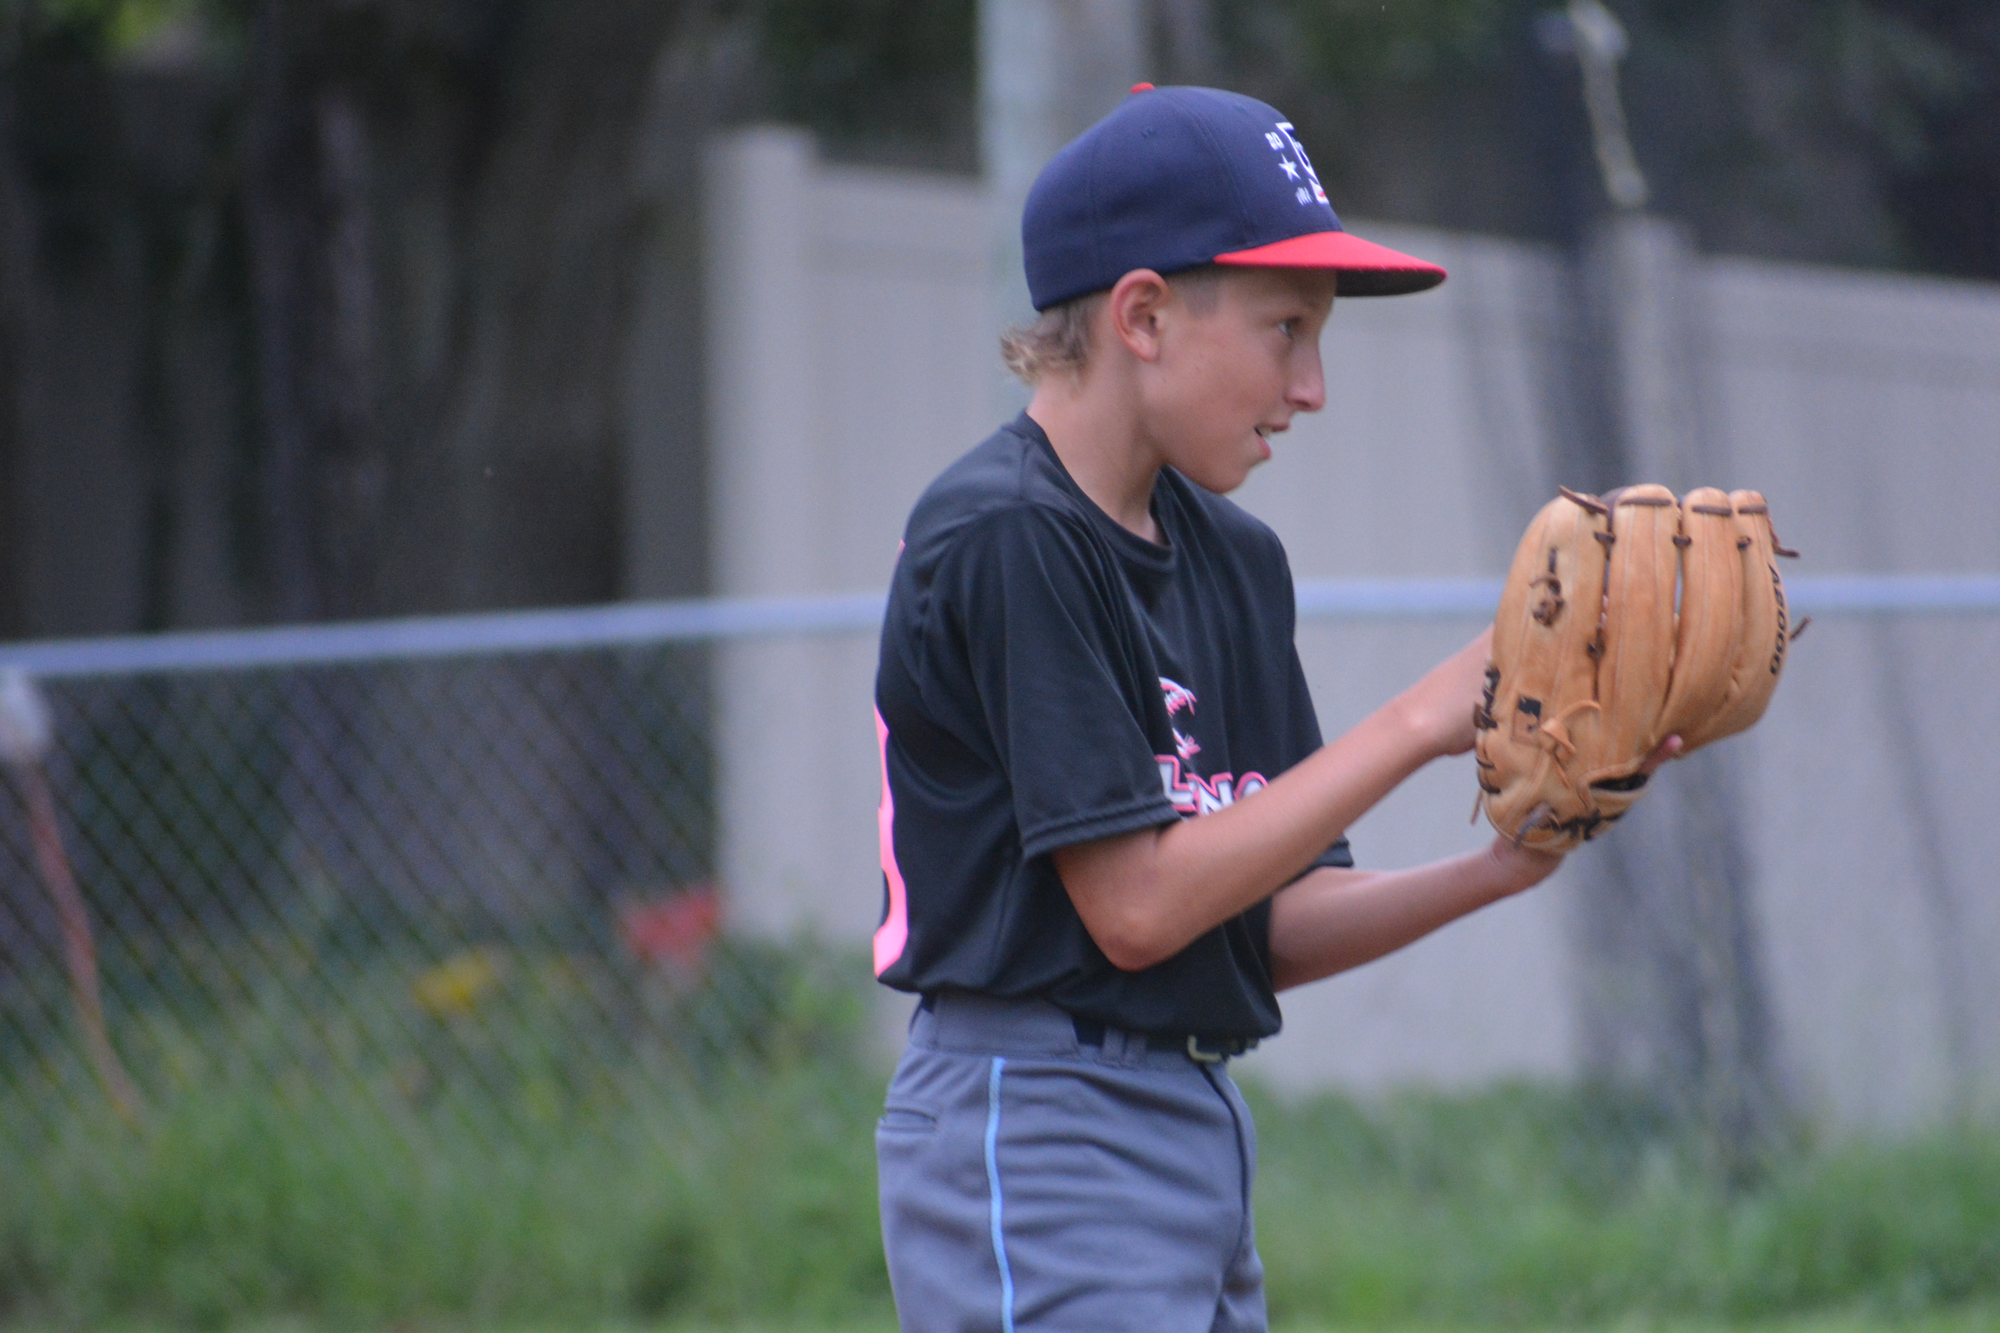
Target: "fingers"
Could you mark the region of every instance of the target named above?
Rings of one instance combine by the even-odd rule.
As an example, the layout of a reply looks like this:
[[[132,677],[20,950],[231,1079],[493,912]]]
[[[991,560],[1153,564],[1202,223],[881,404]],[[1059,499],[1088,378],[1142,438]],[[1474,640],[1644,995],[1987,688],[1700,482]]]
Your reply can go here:
[[[1666,762],[1678,756],[1684,748],[1683,739],[1678,735],[1672,735],[1663,740],[1651,753],[1641,766],[1640,771],[1649,776]]]
[[[1457,755],[1469,750],[1474,743],[1473,709],[1483,698],[1486,668],[1490,659],[1491,627],[1432,669],[1410,690],[1410,697],[1429,734],[1432,753],[1439,755]]]

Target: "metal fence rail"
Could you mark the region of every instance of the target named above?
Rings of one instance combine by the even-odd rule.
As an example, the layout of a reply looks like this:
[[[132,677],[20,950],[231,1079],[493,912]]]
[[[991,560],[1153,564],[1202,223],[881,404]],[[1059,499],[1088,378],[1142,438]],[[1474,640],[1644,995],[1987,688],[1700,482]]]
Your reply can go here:
[[[880,593],[851,593],[811,597],[712,599],[417,618],[346,624],[0,644],[0,669],[14,668],[45,678],[243,669],[710,642],[728,639],[865,632],[879,627],[885,600]],[[1830,615],[2000,611],[2000,575],[1842,575],[1793,578],[1786,583],[1790,598],[1802,614]],[[1299,580],[1295,591],[1301,620],[1400,620],[1489,615],[1500,597],[1500,579]]]
[[[47,736],[37,737],[17,680],[0,725],[14,796],[0,802],[0,1122],[57,1127],[87,1105],[143,1118],[147,1106],[194,1085],[353,1091],[401,1114],[441,1106],[494,1131],[642,1097],[692,1098],[772,1031],[829,1022],[800,978],[813,961],[719,932],[708,645],[745,636],[867,633],[880,621],[880,595],[666,604],[3,646],[0,669],[38,680],[50,710]],[[2000,576],[1796,578],[1789,586],[1799,611],[1813,615],[2000,612]],[[1485,616],[1498,598],[1495,580],[1300,583],[1301,618],[1366,620]]]

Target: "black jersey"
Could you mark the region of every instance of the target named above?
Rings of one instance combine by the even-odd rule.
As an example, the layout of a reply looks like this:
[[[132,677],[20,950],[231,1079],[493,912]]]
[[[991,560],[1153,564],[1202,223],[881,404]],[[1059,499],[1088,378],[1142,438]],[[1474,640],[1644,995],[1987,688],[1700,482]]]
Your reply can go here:
[[[1318,726],[1294,646],[1295,603],[1288,564],[1275,533],[1236,506],[1165,468],[1154,485],[1153,514],[1165,541],[1156,546],[1114,523],[1072,480],[1039,426],[1024,414],[950,467],[924,494],[911,515],[888,602],[876,688],[884,786],[881,825],[886,904],[874,954],[881,981],[907,991],[959,988],[1002,997],[1039,996],[1085,1018],[1132,1030],[1264,1037],[1279,1030],[1264,902],[1213,929],[1170,959],[1139,972],[1120,972],[1097,949],[1063,887],[1048,854],[1065,846],[1197,816],[1247,796],[1320,746]],[[1344,838],[1315,864],[1352,865]]]

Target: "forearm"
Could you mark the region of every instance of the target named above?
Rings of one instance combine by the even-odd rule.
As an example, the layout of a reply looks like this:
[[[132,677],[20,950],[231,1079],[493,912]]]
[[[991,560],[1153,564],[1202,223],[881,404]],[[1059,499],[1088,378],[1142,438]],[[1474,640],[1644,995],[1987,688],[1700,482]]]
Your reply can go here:
[[[1275,984],[1279,990],[1302,984],[1378,959],[1469,913],[1538,883],[1560,863],[1559,859],[1516,849],[1498,840],[1485,849],[1401,871],[1317,870],[1280,891],[1271,902],[1270,943]]]
[[[1137,969],[1170,956],[1210,929],[1264,899],[1297,876],[1352,823],[1437,752],[1400,698],[1271,782],[1264,790],[1208,815],[1121,837],[1063,849],[1056,854],[1057,867],[1090,932],[1116,965]]]

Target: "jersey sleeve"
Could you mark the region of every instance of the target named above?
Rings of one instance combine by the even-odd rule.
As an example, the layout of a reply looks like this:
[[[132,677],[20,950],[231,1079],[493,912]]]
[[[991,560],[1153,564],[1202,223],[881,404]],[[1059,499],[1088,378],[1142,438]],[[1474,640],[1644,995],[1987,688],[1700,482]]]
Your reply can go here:
[[[1065,846],[1172,822],[1179,817],[1165,793],[1144,720],[1144,699],[1159,688],[1139,629],[1100,546],[1066,517],[1039,505],[1015,505],[986,516],[961,536],[946,576],[941,648],[964,663],[995,758],[1009,783],[1024,858]]]

